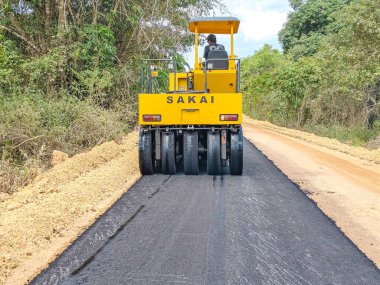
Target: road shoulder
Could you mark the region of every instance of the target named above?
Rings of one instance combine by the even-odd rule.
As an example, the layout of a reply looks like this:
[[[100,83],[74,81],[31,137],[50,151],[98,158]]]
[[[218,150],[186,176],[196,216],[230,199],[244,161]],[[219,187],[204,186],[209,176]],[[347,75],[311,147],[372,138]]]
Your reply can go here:
[[[20,190],[6,200],[0,203],[0,284],[25,284],[33,278],[61,253],[102,214],[140,178],[137,153],[138,133],[134,132],[129,134],[119,141],[108,142],[98,146],[87,152],[79,154],[55,166],[38,177],[28,186]]]

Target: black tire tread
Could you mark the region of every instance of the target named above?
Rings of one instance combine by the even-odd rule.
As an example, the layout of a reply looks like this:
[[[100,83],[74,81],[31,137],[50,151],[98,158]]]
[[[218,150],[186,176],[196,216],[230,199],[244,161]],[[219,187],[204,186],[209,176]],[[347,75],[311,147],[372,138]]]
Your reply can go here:
[[[139,136],[139,165],[140,171],[142,175],[151,175],[154,173],[153,160],[153,152],[152,154],[153,149],[152,134],[151,132],[147,132],[145,133],[141,130],[140,129]]]
[[[184,170],[184,174],[187,175],[198,175],[199,173],[199,166],[198,139],[198,132],[196,131],[185,131],[183,135],[183,152]]]
[[[220,175],[221,173],[221,148],[220,144],[221,140],[219,132],[215,132],[209,131],[207,134],[207,173],[210,175]]]
[[[238,133],[231,133],[230,138],[230,147],[231,151],[230,156],[230,174],[233,175],[242,175],[243,169],[243,135],[241,127]]]
[[[161,157],[162,161],[161,163],[162,169],[162,173],[172,175],[176,173],[176,168],[175,147],[175,137],[174,132],[171,132],[167,133],[162,133],[161,150]]]

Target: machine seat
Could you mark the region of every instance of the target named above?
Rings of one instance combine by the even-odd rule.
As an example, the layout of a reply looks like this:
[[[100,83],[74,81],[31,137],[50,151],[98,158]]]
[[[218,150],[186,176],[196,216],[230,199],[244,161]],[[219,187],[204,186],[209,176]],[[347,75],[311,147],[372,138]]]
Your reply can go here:
[[[213,67],[207,69],[212,70],[228,70],[229,66],[228,61],[228,54],[223,45],[217,44],[219,45],[214,46],[210,46],[210,50],[208,55],[208,59],[207,63],[212,63]],[[213,60],[213,59],[217,59],[218,60]]]

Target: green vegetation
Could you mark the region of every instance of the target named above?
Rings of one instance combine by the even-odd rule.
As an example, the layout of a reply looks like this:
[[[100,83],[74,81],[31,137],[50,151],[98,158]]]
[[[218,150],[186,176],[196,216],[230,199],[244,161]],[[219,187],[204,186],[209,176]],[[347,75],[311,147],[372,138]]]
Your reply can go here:
[[[57,149],[72,155],[120,135],[131,128],[136,123],[138,81],[140,73],[140,59],[145,58],[158,58],[177,57],[191,46],[192,38],[187,29],[187,20],[195,15],[206,15],[211,8],[224,8],[217,0],[123,1],[117,0],[97,1],[79,1],[54,0],[28,1],[0,0],[0,191],[12,192],[20,185],[27,183],[35,174],[37,168],[44,167],[49,164],[51,152]]]
[[[309,0],[307,1],[290,1],[294,9],[279,36],[284,48],[284,52],[277,51],[267,45],[253,55],[242,62],[242,87],[245,94],[244,112],[258,119],[267,120],[283,126],[296,127],[358,145],[363,145],[380,134],[380,7],[376,0],[359,0],[353,1],[333,0]],[[317,13],[320,8],[323,13]]]
[[[104,141],[115,138],[131,128],[136,122],[138,81],[140,58],[175,58],[181,61],[180,54],[188,50],[193,40],[187,29],[188,18],[205,14],[212,8],[223,8],[218,0],[122,1],[118,0],[98,1],[76,1],[56,0],[27,1],[1,0],[0,8],[0,191],[12,192],[20,185],[27,183],[35,174],[38,168],[47,167],[52,150],[57,149],[72,155]],[[267,45],[253,55],[242,62],[242,88],[245,95],[244,110],[246,114],[284,126],[296,127],[359,145],[377,136],[380,132],[380,7],[377,0],[290,0],[292,11],[279,36],[284,52],[273,49]]]
[[[310,0],[306,1],[298,0],[290,0],[290,5],[294,10],[289,16],[286,24],[279,34],[279,39],[283,46],[284,52],[292,55],[296,58],[315,54],[321,46],[326,35],[337,33],[342,27],[342,25],[334,19],[334,13],[338,13],[353,0]]]
[[[20,185],[28,183],[36,173],[37,169],[48,165],[52,151],[58,149],[71,155],[123,134],[130,127],[122,122],[121,113],[113,110],[106,110],[87,100],[79,100],[73,97],[49,98],[39,94],[16,96],[5,99],[4,97],[0,98],[0,126],[1,158],[0,171],[1,175],[0,188],[9,192],[13,192]]]

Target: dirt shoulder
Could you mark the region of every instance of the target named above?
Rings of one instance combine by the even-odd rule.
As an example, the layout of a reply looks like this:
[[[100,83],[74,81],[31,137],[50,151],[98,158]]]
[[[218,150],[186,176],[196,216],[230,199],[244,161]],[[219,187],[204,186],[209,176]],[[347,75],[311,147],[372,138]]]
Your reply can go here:
[[[299,185],[327,216],[336,222],[337,226],[380,268],[380,164],[380,149],[372,151],[362,148],[358,148],[342,144],[335,140],[316,136],[311,134],[279,127],[266,122],[257,121],[244,117],[244,136],[253,143],[293,181]]]
[[[0,284],[23,284],[35,276],[43,269],[103,213],[139,178],[137,149],[138,137],[137,132],[133,132],[117,142],[108,142],[94,148],[89,152],[80,154],[68,159],[37,177],[33,183],[13,195],[6,200],[0,203]]]

